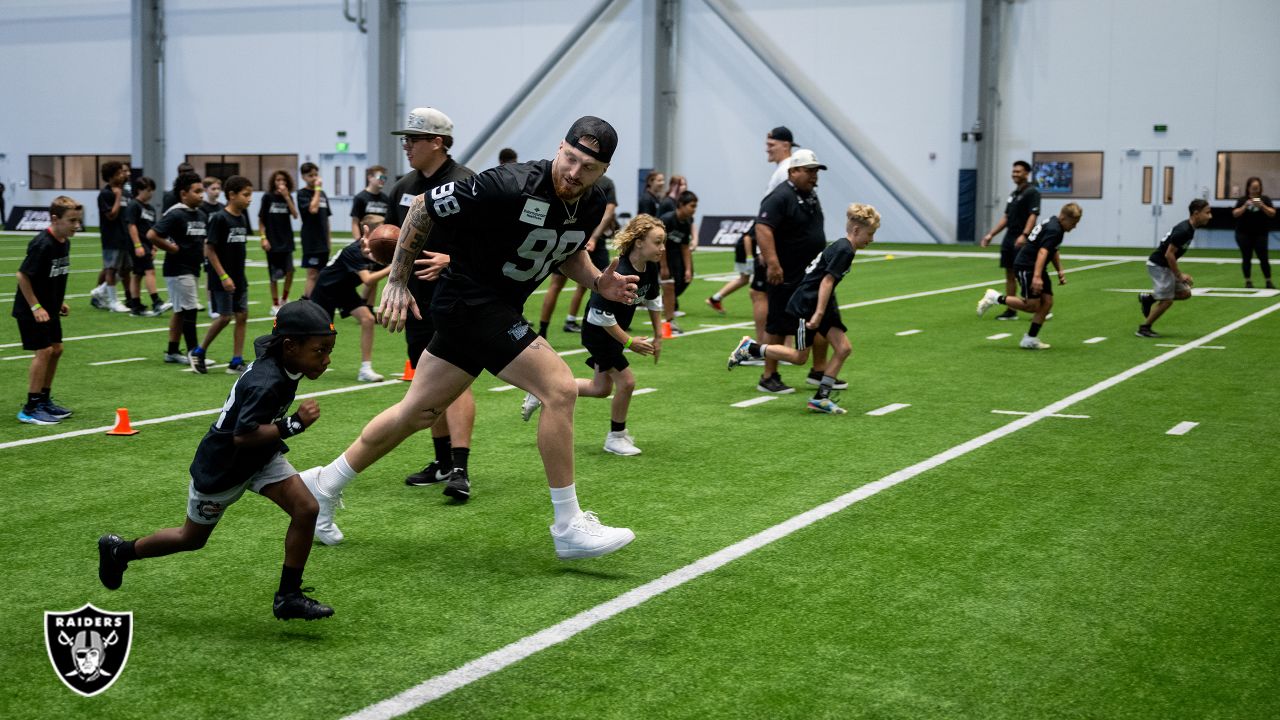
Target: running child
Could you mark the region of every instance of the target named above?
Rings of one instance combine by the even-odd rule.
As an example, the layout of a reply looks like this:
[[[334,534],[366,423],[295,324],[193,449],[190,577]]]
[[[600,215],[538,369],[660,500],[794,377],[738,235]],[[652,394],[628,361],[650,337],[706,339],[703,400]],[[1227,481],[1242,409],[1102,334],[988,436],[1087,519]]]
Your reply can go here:
[[[371,364],[376,322],[371,308],[361,291],[364,286],[376,283],[389,274],[389,268],[376,263],[366,255],[362,247],[362,238],[358,236],[355,240],[346,246],[331,263],[320,271],[310,300],[320,306],[332,318],[335,312],[340,312],[342,317],[352,317],[360,323],[361,337],[361,363],[356,379],[361,382],[380,382],[384,380],[384,376],[375,372]],[[369,222],[374,216],[365,216],[366,226],[371,233],[381,222]]]
[[[1197,198],[1188,205],[1189,218],[1175,225],[1148,258],[1146,266],[1153,283],[1153,292],[1139,294],[1139,300],[1144,320],[1134,334],[1140,337],[1157,338],[1161,335],[1152,330],[1152,326],[1175,302],[1190,299],[1193,278],[1181,270],[1178,261],[1188,250],[1197,228],[1206,226],[1211,221],[1211,208],[1206,200]]]
[[[247,278],[245,272],[247,239],[253,233],[247,213],[251,203],[253,188],[248,178],[236,175],[226,179],[227,204],[216,212],[208,220],[204,255],[218,288],[211,292],[211,308],[215,315],[205,335],[203,343],[190,353],[190,365],[197,374],[207,374],[206,354],[211,344],[234,317],[233,356],[225,369],[227,374],[241,374],[248,368],[242,357],[248,316]]]

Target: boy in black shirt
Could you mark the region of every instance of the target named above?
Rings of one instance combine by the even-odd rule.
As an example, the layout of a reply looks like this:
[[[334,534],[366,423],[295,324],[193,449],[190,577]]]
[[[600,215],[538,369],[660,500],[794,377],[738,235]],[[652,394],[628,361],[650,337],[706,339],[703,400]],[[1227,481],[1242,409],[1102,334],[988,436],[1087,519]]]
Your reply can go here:
[[[630,330],[637,304],[643,302],[648,310],[653,328],[658,328],[662,307],[659,260],[663,256],[666,233],[662,222],[650,215],[639,215],[615,236],[615,246],[619,259],[614,267],[618,273],[640,277],[634,302],[618,302],[606,299],[596,291],[592,293],[581,336],[583,346],[591,353],[585,363],[595,371],[591,380],[576,379],[578,396],[605,398],[616,388],[611,404],[611,426],[605,440],[604,451],[623,456],[641,454],[626,428],[626,417],[636,382],[623,351],[629,349],[641,355],[652,356],[657,364],[661,349],[661,336],[656,333],[652,339],[631,334]],[[522,418],[527,422],[541,403],[536,395],[528,392],[522,405]]]
[[[123,187],[128,177],[127,167],[119,161],[109,161],[102,164],[100,174],[105,184],[97,197],[103,265],[98,277],[99,283],[90,294],[91,305],[96,308],[118,312],[129,312],[129,307],[117,298],[115,283],[120,278],[127,297],[128,293],[127,276],[131,261],[125,253],[131,246],[126,237],[124,222],[124,213],[128,202]]]
[[[131,199],[126,210],[125,223],[130,240],[133,268],[130,296],[132,301],[131,314],[136,317],[150,317],[162,314],[173,306],[169,303],[162,302],[157,290],[154,266],[154,248],[148,239],[148,231],[154,226],[157,216],[151,202],[156,186],[154,180],[144,176],[135,183],[135,197]],[[152,306],[150,310],[145,309],[140,298],[143,282],[150,296]]]
[[[353,238],[360,238],[362,234],[360,225],[363,217],[368,214],[377,215],[387,217],[390,210],[390,199],[383,191],[387,178],[387,171],[385,167],[380,165],[375,165],[368,168],[366,172],[366,187],[354,197],[350,214]]]
[[[847,208],[846,238],[832,243],[809,264],[786,306],[785,316],[794,330],[787,335],[794,337],[794,347],[778,344],[762,344],[745,336],[730,355],[727,364],[728,370],[751,359],[785,360],[797,365],[805,365],[815,335],[825,335],[833,352],[814,395],[807,403],[809,411],[830,414],[845,414],[846,410],[835,403],[831,396],[836,384],[836,377],[852,350],[833,289],[848,272],[856,252],[872,243],[880,224],[880,216],[873,206],[854,203]]]
[[[274,598],[273,613],[277,619],[318,619],[332,616],[333,609],[303,594],[302,575],[311,547],[311,537],[318,506],[286,458],[289,448],[283,441],[308,429],[321,414],[314,398],[303,401],[294,415],[288,416],[301,376],[316,380],[328,366],[336,335],[330,320],[311,302],[294,302],[280,309],[271,335],[261,337],[255,342],[256,360],[234,383],[223,409],[198,446],[190,468],[189,497],[185,523],[129,542],[112,533],[99,538],[99,580],[111,591],[119,588],[129,561],[197,550],[205,545],[227,507],[237,501],[247,488],[272,500],[291,517],[285,540],[285,556],[279,586]]]
[[[678,307],[678,298],[691,283],[693,274],[692,255],[694,235],[693,222],[698,200],[695,194],[686,190],[680,194],[675,209],[660,216],[666,231],[666,245],[662,260],[661,274],[663,289],[663,311],[666,321],[670,323],[673,335],[683,332],[674,323],[675,311]]]
[[[50,225],[29,243],[25,257],[17,273],[17,289],[11,314],[17,320],[23,348],[35,352],[28,372],[28,400],[16,416],[19,421],[30,424],[47,425],[56,424],[73,413],[69,410],[54,403],[51,398],[51,388],[63,347],[60,318],[69,314],[69,308],[64,301],[68,274],[70,270],[69,241],[83,222],[83,207],[71,198],[59,195],[50,206]]]
[[[1035,227],[1015,257],[1013,268],[1022,291],[1021,298],[1003,295],[992,289],[987,289],[977,305],[977,313],[980,317],[995,304],[1003,304],[1013,309],[1034,314],[1029,330],[1020,341],[1020,348],[1036,350],[1049,349],[1050,345],[1039,340],[1038,335],[1054,304],[1053,288],[1047,268],[1050,261],[1056,269],[1060,285],[1066,283],[1058,251],[1067,233],[1077,227],[1083,212],[1077,203],[1066,203],[1057,217],[1052,217]]]
[[[1014,267],[1017,255],[1038,220],[1041,198],[1039,190],[1030,181],[1031,165],[1024,160],[1014,161],[1011,177],[1016,187],[1008,198],[1004,214],[993,229],[981,239],[980,246],[986,248],[998,232],[1006,230],[1001,246],[1000,267],[1004,269],[1006,274],[1005,294],[1012,296],[1015,290],[1016,273]],[[1011,308],[999,316],[997,320],[1011,320],[1017,317],[1015,309]]]
[[[278,169],[272,174],[268,188],[261,199],[258,216],[261,245],[267,256],[272,302],[271,314],[275,315],[281,304],[288,301],[294,273],[293,259],[294,241],[291,218],[298,218],[298,213],[292,197],[293,181],[291,174]],[[283,279],[283,294],[279,293],[278,283]]]
[[[340,312],[342,317],[354,317],[360,325],[361,335],[361,365],[356,378],[361,382],[382,382],[385,378],[372,369],[371,363],[376,322],[372,311],[359,289],[370,283],[376,283],[389,273],[389,268],[379,265],[365,255],[362,249],[362,240],[358,237],[341,251],[333,261],[321,270],[310,298],[332,317],[335,312]],[[382,223],[365,222],[370,233]]]
[[[170,321],[167,349],[163,359],[167,363],[193,363],[191,352],[198,347],[196,320],[198,305],[197,279],[203,262],[207,219],[198,207],[203,197],[204,188],[200,177],[194,173],[183,173],[175,179],[173,192],[177,195],[179,202],[166,210],[158,222],[148,233],[148,239],[155,245],[167,251],[163,271],[174,312]],[[178,351],[178,341],[180,336],[185,338],[188,352],[185,356]]]
[[[303,254],[301,264],[307,270],[303,295],[304,299],[310,297],[321,269],[328,263],[332,245],[329,218],[331,214],[327,197],[323,191],[318,166],[309,162],[300,167],[305,186],[299,189],[297,195],[297,205],[301,212],[302,221],[301,236]]]
[[[1145,322],[1139,326],[1135,334],[1141,337],[1157,338],[1161,336],[1152,330],[1152,326],[1174,302],[1190,298],[1193,279],[1190,275],[1182,272],[1177,262],[1185,253],[1191,244],[1196,229],[1205,226],[1211,219],[1211,208],[1206,200],[1197,198],[1189,204],[1189,219],[1179,223],[1168,233],[1148,259],[1146,265],[1153,284],[1153,292],[1138,295]]]
[[[226,207],[215,212],[208,220],[204,254],[213,282],[217,282],[217,288],[211,292],[210,307],[215,316],[206,333],[203,344],[190,353],[190,362],[194,371],[200,374],[207,374],[206,353],[212,342],[234,317],[233,356],[226,369],[227,374],[241,374],[247,367],[242,356],[246,329],[248,304],[245,268],[247,240],[253,233],[247,213],[251,203],[253,189],[249,179],[237,175],[227,179],[225,187],[228,201]]]
[[[218,212],[222,210],[224,205],[218,201],[223,191],[222,181],[212,176],[206,176],[202,181],[205,190],[204,197],[199,207],[210,220]],[[220,289],[221,285],[207,259],[203,266],[204,271],[207,277],[207,294],[208,306],[207,311],[211,319],[217,319],[219,314],[214,306],[213,293]]]

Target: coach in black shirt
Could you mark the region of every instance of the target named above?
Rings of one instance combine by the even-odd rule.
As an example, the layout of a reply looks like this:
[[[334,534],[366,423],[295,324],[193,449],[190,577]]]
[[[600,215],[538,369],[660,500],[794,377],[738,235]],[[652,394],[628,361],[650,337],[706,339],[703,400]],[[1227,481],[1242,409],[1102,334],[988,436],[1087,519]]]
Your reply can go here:
[[[1016,187],[1008,198],[1004,214],[993,229],[982,238],[980,245],[985,248],[1002,229],[1006,232],[1001,244],[1000,267],[1006,271],[1006,296],[1015,294],[1017,287],[1014,265],[1019,251],[1038,222],[1041,198],[1039,190],[1030,182],[1031,165],[1020,159],[1013,164],[1011,178]],[[1018,315],[1012,308],[996,318],[1001,320],[1015,319]]]

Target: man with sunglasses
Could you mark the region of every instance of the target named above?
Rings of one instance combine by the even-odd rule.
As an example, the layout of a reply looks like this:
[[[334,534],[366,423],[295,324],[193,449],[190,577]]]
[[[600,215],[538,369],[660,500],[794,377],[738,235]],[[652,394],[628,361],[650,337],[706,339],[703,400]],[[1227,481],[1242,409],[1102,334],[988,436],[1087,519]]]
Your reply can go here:
[[[381,215],[385,218],[388,214],[390,203],[388,196],[382,192],[387,180],[387,169],[380,165],[375,165],[368,168],[366,172],[366,188],[359,193],[354,198],[350,215],[351,219],[352,234],[354,238],[360,238],[362,234],[360,224],[360,220],[367,214]]]

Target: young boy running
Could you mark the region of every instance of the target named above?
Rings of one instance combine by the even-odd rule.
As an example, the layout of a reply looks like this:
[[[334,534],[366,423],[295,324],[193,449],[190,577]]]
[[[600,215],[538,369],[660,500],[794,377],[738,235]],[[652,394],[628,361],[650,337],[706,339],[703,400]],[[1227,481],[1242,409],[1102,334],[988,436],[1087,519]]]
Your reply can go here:
[[[228,178],[225,184],[228,203],[209,218],[204,253],[218,288],[211,292],[211,309],[216,314],[207,331],[203,343],[190,354],[190,364],[197,374],[207,374],[206,354],[209,347],[234,316],[233,355],[226,369],[227,374],[241,374],[248,368],[242,357],[247,321],[248,302],[245,269],[247,240],[253,233],[247,213],[252,199],[253,187],[247,178],[237,175]]]
[[[623,351],[628,348],[639,355],[652,356],[657,363],[661,349],[661,337],[657,334],[651,339],[630,334],[637,303],[644,302],[654,328],[659,327],[662,305],[659,275],[666,234],[663,223],[653,216],[640,214],[615,236],[615,247],[619,256],[616,272],[640,278],[634,302],[619,302],[606,299],[596,291],[592,293],[582,331],[582,345],[591,353],[585,363],[595,371],[591,380],[576,378],[578,396],[605,398],[617,387],[611,405],[611,425],[605,439],[604,450],[617,455],[628,456],[642,453],[626,429],[626,417],[636,382]],[[527,422],[541,403],[533,393],[527,393],[522,408],[522,418]]]
[[[1189,299],[1194,278],[1181,271],[1178,262],[1190,246],[1196,229],[1205,226],[1211,219],[1211,208],[1206,200],[1197,198],[1191,202],[1188,209],[1190,217],[1176,225],[1164,238],[1157,249],[1149,256],[1146,266],[1153,283],[1153,292],[1139,294],[1139,300],[1144,320],[1135,333],[1138,337],[1157,338],[1161,335],[1152,330],[1152,326],[1174,302]]]
[[[785,360],[797,365],[805,364],[815,335],[820,334],[827,338],[833,353],[814,395],[806,404],[810,411],[831,414],[847,413],[831,397],[839,370],[852,352],[833,289],[848,272],[857,250],[865,248],[874,241],[874,236],[880,225],[880,216],[873,206],[854,203],[847,208],[846,239],[831,244],[811,262],[786,307],[787,318],[796,329],[793,348],[782,344],[761,344],[749,337],[743,338],[728,358],[728,370],[750,359]]]
[[[1014,310],[1019,310],[1033,314],[1030,328],[1019,344],[1023,349],[1042,350],[1052,347],[1039,339],[1038,335],[1054,304],[1053,288],[1047,269],[1050,260],[1056,269],[1060,285],[1066,283],[1058,251],[1066,234],[1078,226],[1083,210],[1075,203],[1066,203],[1058,215],[1039,224],[1033,229],[1015,257],[1013,268],[1021,289],[1021,298],[1003,295],[992,289],[987,289],[977,305],[977,313],[980,318],[994,305],[1003,304]]]
[[[154,265],[154,248],[148,239],[148,231],[155,225],[156,213],[151,201],[156,187],[154,179],[143,176],[135,184],[135,197],[130,200],[125,216],[126,228],[129,236],[132,255],[133,270],[130,295],[132,300],[131,315],[135,317],[150,317],[159,315],[172,308],[170,303],[162,302],[157,290]],[[151,310],[146,309],[142,304],[140,294],[144,283],[151,300]]]
[[[198,446],[191,467],[186,519],[181,527],[164,529],[129,542],[112,533],[99,538],[99,579],[111,591],[121,587],[123,573],[131,561],[202,549],[228,506],[236,502],[247,489],[271,499],[291,517],[285,540],[285,558],[272,609],[276,618],[313,620],[332,616],[333,609],[303,594],[302,575],[311,547],[311,538],[319,506],[285,457],[289,448],[283,441],[307,430],[321,415],[315,399],[304,400],[293,415],[286,415],[294,400],[300,378],[318,379],[328,366],[337,333],[321,309],[309,302],[294,302],[280,309],[272,333],[255,341],[256,360],[233,385],[223,409]]]
[[[196,324],[198,301],[197,279],[203,264],[207,217],[198,208],[203,197],[204,188],[200,177],[194,173],[183,173],[175,179],[174,190],[179,202],[167,209],[158,222],[148,233],[148,239],[155,245],[167,251],[163,271],[174,312],[170,320],[167,349],[163,359],[167,363],[191,363],[190,352],[198,347]],[[184,337],[187,345],[188,355],[181,354],[178,349],[179,337]]]
[[[370,283],[376,283],[389,274],[389,267],[384,267],[374,262],[362,252],[362,239],[358,237],[346,246],[331,263],[321,270],[310,298],[332,317],[335,312],[340,312],[342,317],[352,317],[360,323],[361,337],[361,365],[356,378],[361,382],[381,382],[386,378],[374,371],[371,364],[376,322],[371,309],[359,290]],[[368,225],[370,232],[377,227],[379,223]]]
[[[83,207],[70,197],[58,196],[52,203],[49,210],[52,223],[29,243],[25,257],[17,273],[17,290],[11,315],[17,320],[23,349],[35,352],[29,368],[27,401],[16,416],[19,421],[30,424],[53,425],[70,416],[72,411],[58,405],[51,400],[51,389],[59,360],[63,351],[61,317],[69,315],[69,307],[64,301],[70,264],[69,257],[69,239],[75,234],[83,219]]]
[[[301,263],[306,272],[303,298],[310,297],[320,272],[328,263],[332,247],[330,220],[331,213],[327,196],[323,191],[318,165],[309,162],[303,164],[300,169],[305,186],[299,189],[297,195],[297,205],[301,212],[302,221],[301,240],[303,253]]]

